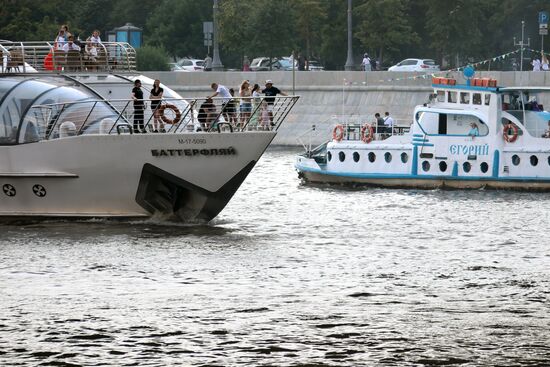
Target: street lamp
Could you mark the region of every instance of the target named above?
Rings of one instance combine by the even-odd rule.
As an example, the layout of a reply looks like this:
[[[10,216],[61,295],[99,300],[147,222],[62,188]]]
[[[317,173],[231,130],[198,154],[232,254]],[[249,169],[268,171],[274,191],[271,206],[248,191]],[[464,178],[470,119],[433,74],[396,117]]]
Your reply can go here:
[[[218,4],[218,0],[214,0],[213,3],[213,54],[212,71],[223,71],[224,66],[221,61],[219,56],[218,37],[218,29],[219,31],[218,22],[218,12],[219,8]]]
[[[523,71],[523,54],[524,46],[530,47],[530,39],[529,37],[527,43],[524,42],[524,35],[525,21],[522,21],[522,34],[521,41],[520,41],[516,43],[516,39],[514,36],[514,46],[520,46],[520,71]]]
[[[348,45],[347,58],[345,66],[345,71],[350,71],[354,70],[353,56],[352,43],[352,0],[348,0],[347,20],[348,26],[347,32],[348,34]]]

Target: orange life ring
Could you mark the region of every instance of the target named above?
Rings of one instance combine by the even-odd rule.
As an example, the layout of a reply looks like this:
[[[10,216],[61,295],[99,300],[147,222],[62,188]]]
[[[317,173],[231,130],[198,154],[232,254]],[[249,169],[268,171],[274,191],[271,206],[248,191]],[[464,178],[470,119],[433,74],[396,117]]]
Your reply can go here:
[[[361,128],[361,140],[365,143],[370,143],[374,138],[374,130],[373,126],[368,123],[365,123]]]
[[[179,122],[181,118],[181,113],[177,107],[175,105],[171,104],[164,104],[166,105],[161,105],[158,110],[161,118],[164,123],[169,124],[175,124]],[[175,115],[174,119],[170,119],[165,116],[164,113],[165,109],[171,109],[175,114]]]
[[[339,124],[334,127],[332,136],[333,138],[334,141],[335,139],[338,143],[339,142],[343,139],[344,135],[344,129],[343,125]]]
[[[519,131],[518,127],[515,124],[509,123],[503,127],[503,136],[505,141],[511,143],[515,142],[518,137]],[[512,135],[508,135],[510,128],[512,131]]]

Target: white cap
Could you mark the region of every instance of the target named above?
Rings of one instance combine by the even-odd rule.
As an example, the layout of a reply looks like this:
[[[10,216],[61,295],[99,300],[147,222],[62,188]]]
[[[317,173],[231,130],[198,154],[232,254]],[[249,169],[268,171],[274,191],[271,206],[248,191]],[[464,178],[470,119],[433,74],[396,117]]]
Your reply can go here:
[[[266,80],[265,84],[273,84],[272,80]]]

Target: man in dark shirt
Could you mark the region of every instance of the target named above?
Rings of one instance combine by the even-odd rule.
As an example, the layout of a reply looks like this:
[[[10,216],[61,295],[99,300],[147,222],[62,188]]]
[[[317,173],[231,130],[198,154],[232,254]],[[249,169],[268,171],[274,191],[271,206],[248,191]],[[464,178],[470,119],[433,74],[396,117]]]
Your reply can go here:
[[[143,92],[141,89],[141,82],[138,78],[134,82],[134,87],[132,90],[132,95],[134,110],[134,118],[133,127],[134,133],[146,133],[144,125],[144,111]]]
[[[277,88],[273,86],[273,82],[270,80],[266,80],[265,87],[266,88],[261,91],[266,95],[265,101],[267,104],[267,109],[271,126],[275,126],[275,123],[273,121],[273,111],[275,102],[275,98],[274,97],[278,94],[280,94],[284,96],[287,96],[287,94],[281,91]]]

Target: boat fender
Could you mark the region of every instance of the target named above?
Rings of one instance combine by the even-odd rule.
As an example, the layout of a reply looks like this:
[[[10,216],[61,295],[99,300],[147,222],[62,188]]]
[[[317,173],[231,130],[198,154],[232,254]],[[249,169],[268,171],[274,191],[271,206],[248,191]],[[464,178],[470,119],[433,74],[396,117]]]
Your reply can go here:
[[[343,139],[344,135],[344,129],[343,125],[339,124],[334,127],[332,136],[335,141],[339,142]]]
[[[166,105],[161,105],[159,108],[159,114],[163,122],[167,124],[176,124],[180,121],[181,117],[181,113],[177,107],[175,105],[171,104],[164,104]],[[164,115],[164,113],[165,109],[171,109],[175,114],[175,115],[174,119],[170,119]]]
[[[369,143],[373,140],[374,136],[374,130],[373,126],[368,123],[365,123],[361,128],[361,140],[365,143]]]
[[[504,126],[503,132],[503,136],[505,141],[511,143],[515,142],[517,140],[519,131],[518,127],[515,124],[509,123],[508,124]],[[510,132],[511,130],[512,134],[510,136]]]

